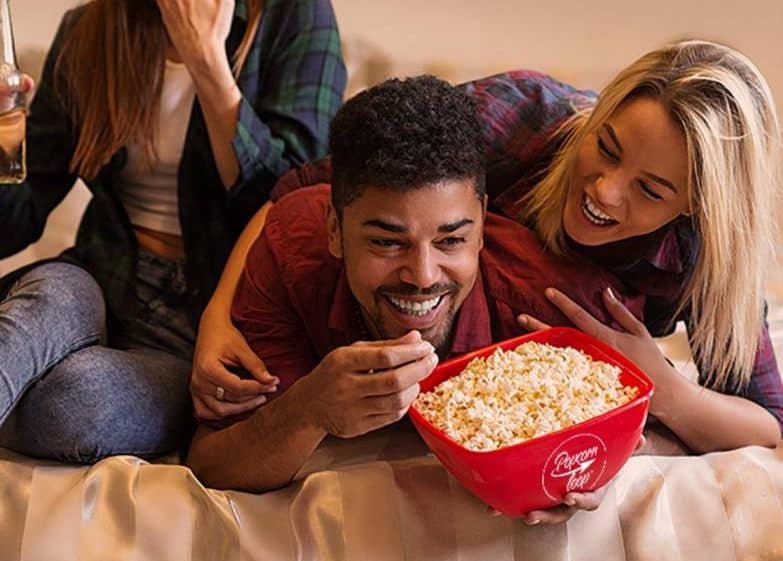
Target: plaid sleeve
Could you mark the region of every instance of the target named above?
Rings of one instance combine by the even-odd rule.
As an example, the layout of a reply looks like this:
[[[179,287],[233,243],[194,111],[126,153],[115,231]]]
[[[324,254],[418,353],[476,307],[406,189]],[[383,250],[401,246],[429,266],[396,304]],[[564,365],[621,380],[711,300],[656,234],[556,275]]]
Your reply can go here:
[[[487,191],[493,206],[507,216],[518,217],[520,201],[529,188],[525,181],[518,181],[543,168],[552,158],[560,129],[576,111],[593,106],[596,96],[593,91],[579,90],[542,73],[526,70],[516,70],[467,83],[462,86],[466,92],[475,101],[482,125],[487,157]]]
[[[526,162],[536,157],[566,120],[579,109],[592,106],[596,97],[593,91],[579,90],[542,73],[528,70],[516,70],[466,83],[462,87],[475,101],[482,123],[489,162],[506,158]]]
[[[765,408],[778,422],[781,428],[781,432],[783,436],[783,385],[769,334],[768,326],[765,320],[756,355],[753,369],[749,385],[741,395]]]
[[[266,3],[258,43],[250,52],[240,80],[243,92],[236,134],[232,143],[240,168],[240,177],[229,193],[231,199],[258,175],[263,173],[278,177],[291,167],[324,155],[327,151],[329,123],[341,104],[346,81],[346,71],[342,56],[339,35],[333,10],[329,0],[285,0]]]

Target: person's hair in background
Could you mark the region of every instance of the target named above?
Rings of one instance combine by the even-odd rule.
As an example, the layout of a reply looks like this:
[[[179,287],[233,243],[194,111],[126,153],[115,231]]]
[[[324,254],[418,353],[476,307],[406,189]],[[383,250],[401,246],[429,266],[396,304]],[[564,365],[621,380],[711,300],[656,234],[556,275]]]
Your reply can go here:
[[[84,7],[84,12],[68,33],[56,62],[56,75],[65,81],[65,91],[70,92],[70,98],[65,100],[74,122],[79,123],[77,144],[71,163],[71,171],[91,180],[117,151],[131,142],[140,143],[146,164],[152,165],[157,158],[153,141],[158,120],[167,45],[167,33],[155,0],[95,0]],[[263,0],[248,0],[248,24],[241,42],[231,59],[235,77],[239,75],[257,31],[261,18]]]
[[[332,186],[332,202],[339,216],[342,209],[360,196],[365,187],[374,187],[402,191],[453,179],[473,178],[477,197],[484,198],[484,149],[480,123],[474,101],[461,90],[433,76],[425,75],[404,80],[392,79],[356,95],[339,110],[330,128],[330,148],[333,169]],[[398,102],[400,98],[407,100],[403,105]]]
[[[576,114],[563,128],[563,146],[544,177],[529,193],[522,220],[533,225],[550,250],[566,253],[563,212],[571,174],[579,147],[587,136],[596,132],[624,102],[643,97],[660,101],[685,136],[688,151],[689,207],[688,218],[699,235],[699,249],[694,271],[679,303],[679,310],[691,307],[691,341],[707,372],[706,384],[714,389],[743,388],[749,381],[763,321],[763,297],[768,267],[773,261],[777,226],[771,202],[776,202],[780,181],[780,130],[771,90],[756,66],[746,57],[731,48],[705,41],[682,41],[648,53],[629,66],[604,88],[595,107]]]

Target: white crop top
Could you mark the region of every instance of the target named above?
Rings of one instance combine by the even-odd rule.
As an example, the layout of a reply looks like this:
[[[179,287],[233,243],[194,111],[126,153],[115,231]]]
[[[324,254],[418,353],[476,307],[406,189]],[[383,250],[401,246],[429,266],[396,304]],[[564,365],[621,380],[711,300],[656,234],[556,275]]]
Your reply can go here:
[[[133,225],[172,235],[181,235],[178,207],[177,184],[178,171],[195,95],[194,85],[185,65],[167,60],[162,88],[158,129],[154,140],[158,158],[151,169],[143,169],[140,146],[136,144],[127,145],[128,160],[118,178],[117,192]]]

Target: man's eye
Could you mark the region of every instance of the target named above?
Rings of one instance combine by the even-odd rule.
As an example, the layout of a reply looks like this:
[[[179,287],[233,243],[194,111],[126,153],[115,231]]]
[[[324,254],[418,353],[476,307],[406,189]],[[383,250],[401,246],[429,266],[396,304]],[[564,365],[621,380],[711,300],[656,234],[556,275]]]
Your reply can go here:
[[[396,240],[381,238],[376,239],[371,239],[370,243],[378,247],[387,248],[399,247],[402,243]]]
[[[617,161],[618,157],[614,153],[610,151],[606,145],[599,136],[597,141],[599,152],[609,159],[613,161]]]
[[[439,244],[448,247],[455,247],[462,244],[466,243],[466,238],[462,237],[449,237],[440,241]]]

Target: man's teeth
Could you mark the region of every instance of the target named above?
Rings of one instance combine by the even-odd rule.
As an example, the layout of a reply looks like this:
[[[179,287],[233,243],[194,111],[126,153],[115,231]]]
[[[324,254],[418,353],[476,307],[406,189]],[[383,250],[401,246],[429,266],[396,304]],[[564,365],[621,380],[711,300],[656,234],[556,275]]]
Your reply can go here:
[[[389,296],[389,299],[396,308],[407,314],[415,316],[424,316],[437,306],[441,302],[442,296],[437,297],[424,301],[413,301],[395,297]]]
[[[585,196],[583,205],[582,206],[583,214],[593,223],[599,225],[608,225],[616,222],[613,218],[600,210],[592,201],[589,197]]]

